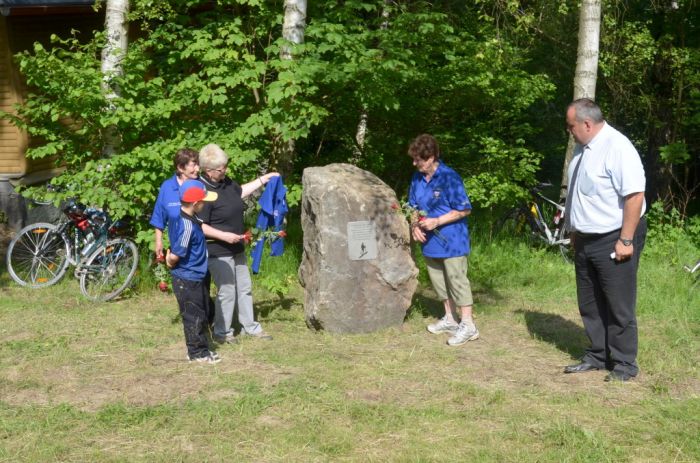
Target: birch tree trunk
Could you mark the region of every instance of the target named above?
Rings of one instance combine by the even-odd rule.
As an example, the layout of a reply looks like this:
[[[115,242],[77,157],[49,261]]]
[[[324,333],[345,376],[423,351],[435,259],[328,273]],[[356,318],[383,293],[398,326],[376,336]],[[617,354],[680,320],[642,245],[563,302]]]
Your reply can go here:
[[[363,106],[358,124],[356,130],[355,141],[356,143],[353,148],[353,155],[351,159],[350,158],[351,163],[357,165],[361,159],[364,148],[365,141],[367,134],[367,125],[368,117],[366,105]]]
[[[129,0],[107,0],[106,5],[105,25],[106,43],[102,51],[101,69],[103,77],[102,87],[107,103],[107,110],[112,112],[115,108],[113,101],[121,94],[118,87],[113,78],[123,74],[122,61],[126,53],[128,45],[128,27],[127,16],[129,9]],[[115,153],[119,145],[119,134],[114,126],[105,128],[104,137],[104,144],[102,152],[103,157],[109,157]]]
[[[362,110],[356,131],[355,139],[356,143],[353,150],[353,155],[350,161],[354,164],[358,164],[362,156],[364,150],[364,146],[367,134],[367,123],[368,121],[367,106],[364,104]],[[386,7],[391,0],[385,0],[381,15],[382,21],[380,28],[382,30],[388,29],[389,24],[389,9]]]
[[[293,44],[300,44],[304,42],[305,22],[306,18],[307,0],[284,0],[283,38]],[[273,142],[273,156],[277,168],[283,175],[287,174],[292,170],[295,153],[295,139],[284,141],[281,133],[277,133]],[[286,60],[290,60],[294,59],[293,54],[292,45],[284,45],[280,52],[280,57]]]
[[[576,68],[574,80],[573,100],[584,98],[595,99],[599,51],[600,26],[601,22],[601,0],[582,0],[579,15],[578,47]],[[568,182],[568,167],[572,157],[575,143],[570,134],[566,153],[562,176],[560,198],[566,197]]]
[[[304,42],[305,22],[306,18],[307,0],[284,0],[283,38],[294,44],[301,44]],[[293,59],[292,49],[291,46],[284,46],[281,51],[281,58],[290,60]]]

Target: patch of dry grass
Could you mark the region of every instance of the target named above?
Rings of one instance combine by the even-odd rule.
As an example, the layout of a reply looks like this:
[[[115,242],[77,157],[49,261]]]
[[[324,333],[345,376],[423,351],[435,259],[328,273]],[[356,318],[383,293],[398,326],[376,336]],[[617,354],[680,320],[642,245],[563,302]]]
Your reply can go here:
[[[429,290],[417,296],[414,309],[402,327],[361,335],[335,335],[311,332],[304,324],[299,287],[281,299],[258,294],[265,329],[276,337],[272,342],[245,339],[238,345],[218,346],[224,360],[216,366],[188,365],[174,297],[153,292],[102,305],[87,305],[71,279],[51,289],[30,291],[9,284],[5,275],[0,275],[0,461],[257,461],[465,461],[506,462],[699,461],[700,391],[698,377],[698,342],[674,327],[674,321],[647,313],[640,316],[641,376],[628,384],[603,383],[604,372],[565,376],[561,369],[583,351],[586,341],[570,287],[552,290],[533,287],[529,277],[513,275],[507,284],[486,285],[475,282],[480,340],[453,349],[445,345],[446,337],[431,335],[424,329],[436,307]],[[683,345],[679,355],[667,346]],[[549,260],[537,270],[547,273]],[[551,271],[563,273],[553,262]],[[699,328],[689,319],[691,332]]]

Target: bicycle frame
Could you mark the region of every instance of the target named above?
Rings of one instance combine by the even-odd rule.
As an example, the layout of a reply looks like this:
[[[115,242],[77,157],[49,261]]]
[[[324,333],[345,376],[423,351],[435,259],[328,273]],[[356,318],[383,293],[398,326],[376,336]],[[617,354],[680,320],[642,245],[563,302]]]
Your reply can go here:
[[[687,271],[692,274],[693,274],[696,272],[700,271],[700,260],[698,260],[692,267],[685,265],[684,268]]]
[[[67,258],[69,264],[74,266],[78,265],[80,258],[80,250],[82,246],[81,240],[82,238],[82,232],[77,228],[73,222],[69,220],[61,223],[56,231],[57,235],[65,238],[65,241],[69,243],[69,252]],[[75,230],[74,231],[71,237],[71,229]]]
[[[75,265],[76,267],[74,273],[75,278],[79,278],[81,274],[87,272],[101,268],[101,266],[96,267],[94,265],[87,267],[86,262],[93,253],[107,243],[108,237],[107,233],[103,233],[83,247],[80,251],[75,253],[78,259]]]
[[[562,227],[559,227],[561,221],[564,217],[565,211],[565,207],[554,201],[544,196],[538,192],[532,192],[536,197],[549,203],[555,207],[557,212],[553,218],[555,225],[559,228],[556,228],[552,231],[547,224],[540,207],[537,201],[532,201],[530,205],[530,212],[540,233],[537,235],[548,244],[551,245],[558,245],[560,244],[567,245],[571,242],[569,238],[561,238],[562,234]]]
[[[64,240],[69,243],[69,252],[67,259],[70,265],[78,266],[85,256],[90,252],[84,253],[86,234],[71,220],[67,220],[60,223],[56,231],[56,235],[66,239]],[[89,243],[89,246],[98,245],[106,241],[106,237],[98,236],[95,240]]]
[[[530,199],[510,210],[500,219],[496,226],[496,231],[501,237],[514,236],[522,237],[524,232],[530,244],[540,243],[550,247],[558,247],[563,259],[570,264],[573,260],[573,252],[568,232],[563,221],[566,207],[550,199],[539,192],[540,188],[552,186],[548,184],[541,184],[529,190]]]
[[[72,226],[75,232],[73,237],[72,244],[73,251],[70,256],[69,263],[75,266],[80,266],[81,262],[92,254],[92,252],[102,245],[113,235],[113,223],[107,214],[101,211],[88,209],[82,204],[71,201],[63,209],[63,213],[68,219],[65,225],[61,225],[59,229],[70,244],[71,238],[68,232]]]

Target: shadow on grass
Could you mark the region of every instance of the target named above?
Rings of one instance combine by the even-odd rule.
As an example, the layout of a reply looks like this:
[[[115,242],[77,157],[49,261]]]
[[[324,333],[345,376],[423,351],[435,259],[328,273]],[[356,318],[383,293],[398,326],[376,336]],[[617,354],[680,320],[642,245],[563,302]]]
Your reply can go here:
[[[281,310],[286,312],[290,312],[294,304],[299,302],[292,298],[280,298],[276,297],[273,299],[254,303],[254,309],[256,316],[256,320],[268,318],[273,311],[277,312]],[[237,314],[237,308],[233,315],[232,326],[236,334],[240,333],[242,327],[238,321]],[[171,324],[178,324],[182,323],[182,318],[180,313],[176,313],[170,320]],[[213,323],[214,310],[215,310],[214,300],[212,299],[210,303],[211,304],[210,323]]]
[[[11,278],[7,270],[6,263],[6,259],[7,243],[3,242],[0,242],[0,288],[8,287],[11,282]]]
[[[292,311],[293,305],[299,303],[294,297],[283,297],[273,296],[270,298],[254,302],[254,312],[256,316],[256,320],[268,318],[272,313],[282,311],[287,313]],[[209,304],[209,324],[213,324],[215,309],[215,294],[211,294]],[[232,323],[232,328],[236,334],[240,333],[242,327],[238,320],[237,306],[234,311]],[[171,324],[178,324],[182,323],[182,316],[178,311],[170,320]]]
[[[444,307],[442,303],[435,295],[425,294],[422,292],[416,292],[414,295],[411,310],[407,313],[407,317],[412,313],[416,313],[424,317],[441,318],[444,314]]]
[[[294,305],[299,303],[295,298],[289,297],[279,297],[275,296],[268,299],[265,299],[255,303],[255,313],[261,318],[268,318],[273,311],[283,311],[287,312],[291,311]]]
[[[441,318],[444,314],[444,308],[443,304],[432,289],[425,287],[418,289],[414,295],[412,302],[411,309],[407,314],[407,318],[412,314],[417,314],[423,317]],[[492,286],[479,282],[478,289],[473,291],[473,295],[476,307],[480,310],[489,310],[499,301],[504,299],[503,295]]]
[[[589,344],[585,331],[582,327],[556,314],[544,313],[528,310],[519,310],[514,313],[523,314],[529,333],[534,338],[552,344],[562,351],[569,354],[572,358],[579,359],[583,354],[585,349]]]

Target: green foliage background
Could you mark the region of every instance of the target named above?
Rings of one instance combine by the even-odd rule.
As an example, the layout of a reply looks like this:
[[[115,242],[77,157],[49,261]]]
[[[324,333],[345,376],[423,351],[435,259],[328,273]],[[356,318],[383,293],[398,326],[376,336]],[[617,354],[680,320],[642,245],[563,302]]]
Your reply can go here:
[[[74,37],[55,37],[51,47],[39,46],[16,57],[30,90],[25,104],[8,117],[33,136],[29,157],[53,156],[68,169],[52,182],[65,188],[56,196],[77,196],[88,203],[106,207],[116,216],[142,216],[152,208],[160,183],[172,173],[171,159],[176,149],[217,142],[231,155],[230,174],[243,182],[266,170],[282,168],[297,199],[302,168],[334,162],[351,162],[376,174],[403,195],[413,169],[405,153],[409,140],[426,131],[439,137],[445,161],[463,175],[477,213],[489,213],[526,197],[527,187],[539,180],[559,181],[567,137],[563,129],[563,109],[570,99],[575,58],[579,2],[520,2],[489,0],[423,2],[382,0],[310,2],[304,44],[294,47],[294,60],[281,60],[283,2],[270,0],[169,1],[137,0],[130,2],[132,31],[123,76],[113,78],[122,95],[109,112],[103,96],[99,57],[105,36],[99,31],[85,44]],[[697,28],[698,13],[691,0],[678,1],[675,11],[662,2],[632,3],[620,0],[605,0],[598,99],[612,124],[631,135],[647,166],[651,197],[664,200],[664,211],[676,207],[682,214],[695,213],[690,199],[698,178],[698,122],[700,118],[700,58]],[[101,156],[105,131],[114,125],[121,140],[118,154],[106,159]],[[275,154],[274,145],[287,140],[297,141],[291,169]],[[363,113],[369,122],[365,146],[358,146],[354,136]]]

